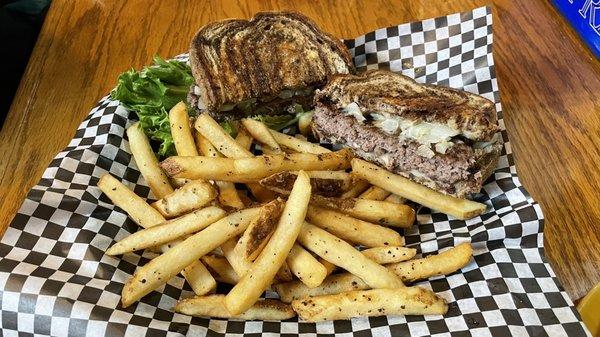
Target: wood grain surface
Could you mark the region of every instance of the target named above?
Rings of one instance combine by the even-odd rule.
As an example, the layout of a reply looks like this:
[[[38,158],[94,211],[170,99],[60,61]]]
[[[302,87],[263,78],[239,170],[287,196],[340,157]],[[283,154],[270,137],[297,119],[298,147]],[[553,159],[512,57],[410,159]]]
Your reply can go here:
[[[381,27],[467,10],[494,3],[494,51],[506,124],[520,177],[525,187],[541,205],[546,217],[545,242],[547,256],[559,279],[573,299],[581,298],[600,278],[600,168],[600,65],[547,0],[422,0],[400,1],[181,1],[146,0],[124,1],[80,1],[54,0],[5,124],[0,134],[0,230],[5,230],[31,186],[35,184],[55,154],[67,145],[77,127],[97,101],[114,87],[118,74],[131,67],[137,68],[150,63],[154,53],[166,57],[185,52],[194,33],[202,25],[211,21],[231,17],[249,17],[261,10],[293,9],[308,15],[326,30],[341,38],[350,38]]]

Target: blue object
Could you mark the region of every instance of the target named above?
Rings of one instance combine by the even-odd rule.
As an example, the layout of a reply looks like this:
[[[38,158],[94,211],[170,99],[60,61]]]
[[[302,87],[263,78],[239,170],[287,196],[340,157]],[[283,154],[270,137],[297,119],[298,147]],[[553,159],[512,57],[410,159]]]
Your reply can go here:
[[[600,59],[600,0],[553,0],[555,5],[587,44],[595,55]]]

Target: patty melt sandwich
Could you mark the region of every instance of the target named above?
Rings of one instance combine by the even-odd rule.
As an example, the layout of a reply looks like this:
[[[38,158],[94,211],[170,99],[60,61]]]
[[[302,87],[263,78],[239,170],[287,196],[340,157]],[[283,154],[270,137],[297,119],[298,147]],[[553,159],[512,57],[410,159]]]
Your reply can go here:
[[[483,183],[495,168],[502,146],[498,132],[497,117],[493,102],[477,95],[445,87],[419,84],[409,77],[387,71],[376,70],[357,75],[337,75],[321,90],[315,96],[315,111],[313,117],[313,131],[321,140],[349,147],[360,157],[440,192],[462,198],[480,191]]]
[[[343,43],[320,29],[312,20],[301,14],[292,12],[264,12],[258,14],[249,20],[226,20],[209,24],[200,29],[191,42],[190,61],[195,82],[188,96],[189,104],[202,112],[207,112],[218,121],[223,122],[255,115],[275,115],[295,112],[294,107],[298,104],[306,110],[313,107],[314,90],[324,85],[329,77],[336,74],[346,74],[354,70],[349,52]]]

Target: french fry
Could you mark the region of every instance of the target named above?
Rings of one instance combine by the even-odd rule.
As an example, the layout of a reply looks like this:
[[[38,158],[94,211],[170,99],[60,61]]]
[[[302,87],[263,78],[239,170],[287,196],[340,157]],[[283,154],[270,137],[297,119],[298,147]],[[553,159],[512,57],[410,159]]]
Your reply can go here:
[[[196,295],[202,295],[210,293],[215,291],[216,287],[216,281],[202,262],[198,260],[194,262],[183,270],[182,273],[193,290]]]
[[[143,266],[138,269],[130,280],[125,284],[122,293],[122,304],[124,308],[130,305],[166,282],[186,267],[219,246],[224,242],[237,235],[241,234],[253,219],[259,212],[259,208],[251,208],[235,212],[220,220],[212,224],[203,230],[189,237],[185,240],[164,253],[156,257]]]
[[[238,251],[234,251],[237,243],[237,238],[232,238],[221,245],[221,249],[224,256],[233,268],[238,276],[242,277],[244,275],[251,269],[252,263],[244,258],[240,255],[238,255]]]
[[[278,220],[285,205],[285,202],[281,199],[277,199],[262,206],[258,216],[248,227],[239,239],[235,248],[235,254],[243,258],[249,262],[254,261],[258,256],[268,241],[271,235],[277,226]]]
[[[202,230],[216,221],[225,217],[225,211],[220,208],[213,206],[212,206],[192,212],[181,217],[134,233],[123,239],[115,244],[106,251],[106,255],[118,255],[164,244],[185,236]]]
[[[276,150],[269,147],[265,145],[261,145],[261,150],[263,154],[268,155],[282,154],[284,152],[281,150]]]
[[[376,247],[367,249],[362,251],[362,254],[368,258],[379,264],[387,264],[400,262],[408,260],[412,258],[416,255],[416,249],[397,246],[390,246],[386,247]]]
[[[185,299],[178,302],[174,309],[177,312],[192,316],[203,317],[213,317],[229,319],[251,320],[274,321],[279,321],[289,319],[296,316],[290,305],[285,304],[279,301],[272,299],[259,300],[246,311],[238,315],[232,316],[227,309],[224,302],[225,295],[210,295]]]
[[[296,243],[293,246],[286,260],[287,264],[294,275],[301,281],[311,288],[319,286],[323,281],[327,275],[327,270],[321,263],[306,250]]]
[[[318,261],[326,268],[326,272],[327,276],[331,275],[335,270],[337,267],[337,266],[326,260],[320,257],[318,257]]]
[[[448,306],[444,300],[431,291],[420,287],[407,287],[396,289],[380,289],[353,291],[338,294],[313,297],[292,301],[292,307],[304,321],[315,322],[327,320],[335,320],[348,319],[360,316],[405,315],[441,315],[447,312]]]
[[[415,218],[415,211],[410,206],[391,203],[383,201],[372,200],[356,198],[343,199],[337,198],[329,198],[313,195],[311,199],[311,204],[335,210],[362,220],[393,227],[407,228],[413,225]]]
[[[347,190],[351,188],[351,175],[343,171],[306,171],[310,177],[313,194],[329,197],[334,197],[342,195]],[[259,181],[261,185],[280,194],[289,194],[298,172],[290,171],[284,171],[269,176]]]
[[[255,183],[246,183],[246,185],[252,194],[256,199],[257,200],[262,203],[267,202],[269,202],[277,198],[277,193],[271,190],[264,187],[257,182],[253,182]]]
[[[272,174],[284,171],[313,170],[340,170],[348,168],[352,154],[347,148],[339,151],[320,155],[299,153],[280,155],[266,155],[249,158],[216,158],[199,156],[195,157],[183,157],[177,156],[169,157],[161,163],[161,167],[172,177],[193,179],[216,180],[235,182],[255,182]]]
[[[217,197],[217,193],[213,186],[208,182],[201,180],[194,180],[152,204],[152,206],[160,212],[165,218],[173,218],[188,212],[202,207]]]
[[[395,194],[390,194],[385,200],[385,201],[394,203],[399,204],[404,204],[406,203],[406,199]]]
[[[170,180],[171,184],[174,188],[178,188],[182,187],[193,180],[182,178],[171,178]]]
[[[313,113],[312,112],[308,112],[306,113],[301,115],[298,121],[298,128],[302,135],[307,136],[311,133],[311,125]]]
[[[112,201],[114,205],[124,210],[135,223],[144,228],[148,228],[159,224],[165,222],[165,218],[155,209],[148,204],[147,202],[137,195],[126,186],[120,182],[110,174],[104,174],[99,180],[97,185],[104,194]]]
[[[226,258],[222,256],[210,255],[206,255],[201,258],[202,262],[206,264],[213,272],[217,274],[215,278],[220,282],[229,284],[234,285],[238,283],[240,278],[229,262]]]
[[[221,127],[215,120],[206,113],[202,113],[197,118],[194,127],[202,136],[209,140],[218,151],[227,157],[241,158],[244,157],[252,157],[252,153],[246,149],[237,142],[225,131]]]
[[[390,172],[366,161],[358,159],[352,159],[353,173],[364,179],[368,180],[371,184],[387,190],[397,195],[413,201],[429,208],[452,216],[458,219],[465,220],[481,214],[486,211],[486,205],[466,199],[460,199],[440,193],[401,176]]]
[[[178,102],[169,112],[169,121],[174,144],[178,155],[185,156],[197,156],[198,154],[193,138],[186,106],[184,102]]]
[[[284,262],[279,270],[278,270],[274,279],[274,283],[289,282],[293,280],[293,276],[287,262]]]
[[[319,207],[313,206],[309,206],[306,217],[309,222],[322,228],[343,239],[353,243],[363,245],[367,247],[394,246],[400,246],[404,244],[404,238],[397,232],[388,228],[351,217],[334,211]]]
[[[365,199],[381,201],[387,198],[391,193],[387,191],[375,186],[371,186],[364,192],[358,196],[358,198]]]
[[[330,275],[317,287],[311,288],[298,280],[273,285],[274,290],[278,293],[281,300],[286,303],[291,303],[292,301],[309,297],[341,293],[356,290],[365,290],[371,288],[359,277],[349,273],[339,273],[341,274]]]
[[[276,152],[281,152],[281,149],[279,145],[273,137],[268,127],[263,123],[259,121],[250,118],[246,118],[241,121],[245,128],[251,135],[255,139],[259,142],[269,147]]]
[[[158,165],[158,161],[151,147],[148,139],[139,125],[138,121],[127,129],[127,133],[131,152],[140,171],[155,196],[160,199],[172,193],[173,189],[168,178]]]
[[[365,180],[356,178],[352,173],[353,182],[352,187],[347,191],[342,194],[341,198],[353,198],[357,197],[362,193],[367,190],[370,186],[370,184]]]
[[[242,313],[254,304],[258,299],[264,290],[271,284],[274,277],[285,261],[295,241],[302,226],[309,200],[311,191],[309,176],[303,172],[299,172],[297,180],[287,201],[277,226],[269,241],[253,264],[251,269],[229,293],[226,297],[225,302],[228,310],[234,315]]]
[[[215,181],[215,183],[219,189],[218,200],[220,204],[231,207],[237,209],[241,209],[245,207],[236,189],[234,184],[230,182],[219,181]],[[199,133],[195,133],[196,144],[198,148],[200,153],[204,156],[209,157],[223,157],[210,142],[204,137]]]
[[[352,246],[346,242],[320,228],[305,222],[300,231],[298,237],[298,241],[306,248],[310,250],[326,260],[358,276],[366,282],[371,288],[395,288],[404,286],[399,277],[384,267],[374,262],[363,255]]]
[[[245,127],[240,127],[239,129],[238,127],[238,132],[236,137],[235,140],[241,147],[249,151],[253,142],[253,138],[252,136]],[[235,155],[230,155],[224,154],[228,157],[233,158],[239,158],[248,157],[247,153],[243,156],[239,154]]]
[[[470,261],[473,254],[472,246],[468,243],[463,243],[438,254],[430,255],[425,258],[411,260],[388,265],[388,268],[399,276],[403,281],[410,282],[439,275],[446,275],[454,272],[467,265]]]
[[[331,152],[331,151],[317,144],[313,143],[291,136],[278,132],[274,130],[269,130],[276,142],[280,145],[290,149],[297,152],[302,153],[323,154]]]

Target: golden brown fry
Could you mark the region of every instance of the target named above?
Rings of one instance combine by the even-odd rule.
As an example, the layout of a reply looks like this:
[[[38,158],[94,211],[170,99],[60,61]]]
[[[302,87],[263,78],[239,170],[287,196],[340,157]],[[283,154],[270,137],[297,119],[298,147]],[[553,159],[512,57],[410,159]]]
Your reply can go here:
[[[236,316],[231,315],[225,306],[224,299],[225,295],[211,295],[209,296],[196,297],[180,300],[174,308],[175,311],[183,314],[200,317],[213,317],[231,319],[250,320],[273,321],[281,321],[297,316],[290,306],[279,301],[272,299],[267,299],[259,300],[246,311]]]
[[[343,199],[337,198],[329,198],[313,195],[311,199],[311,204],[335,210],[359,219],[387,226],[406,228],[413,225],[415,218],[415,211],[410,206],[391,203],[383,201],[372,200],[356,198]]]
[[[399,204],[404,204],[406,203],[406,199],[395,194],[390,194],[385,200],[385,201],[394,203]]]
[[[287,264],[294,275],[301,281],[311,288],[319,286],[323,281],[327,275],[327,270],[321,263],[306,250],[296,243],[293,246],[286,260]]]
[[[312,296],[335,294],[348,291],[369,289],[369,286],[358,276],[348,273],[342,273],[340,274],[330,275],[317,287],[311,288],[298,280],[273,285],[273,287],[280,297],[281,301],[286,303],[290,303],[294,300],[306,298]]]
[[[352,154],[347,148],[339,151],[320,155],[299,153],[282,155],[268,155],[236,159],[229,158],[193,157],[182,157],[176,156],[170,157],[161,163],[161,167],[172,177],[211,180],[221,180],[235,182],[255,182],[272,174],[283,171],[312,170],[340,170],[348,168]]]
[[[246,149],[237,142],[225,131],[221,127],[214,119],[204,112],[198,116],[194,126],[197,131],[204,137],[210,141],[219,152],[228,157],[242,158],[243,157],[252,157],[252,153]]]
[[[193,210],[198,209],[209,203],[211,201],[217,196],[217,192],[213,186],[208,182],[201,180],[195,180],[176,190],[172,193],[153,203],[153,207],[157,209],[165,218],[173,218]]]
[[[386,247],[376,247],[367,249],[362,251],[362,254],[368,258],[379,264],[386,264],[395,263],[408,260],[412,258],[416,255],[416,249],[397,246],[390,246]]]
[[[124,210],[134,222],[144,228],[148,228],[164,222],[165,218],[155,209],[138,196],[126,186],[109,174],[104,174],[99,180],[97,185],[104,194],[112,201],[114,205]]]
[[[313,224],[318,226],[347,241],[368,247],[391,246],[400,246],[404,244],[404,239],[399,233],[391,229],[361,220],[327,209],[310,205],[308,209],[306,218]]]
[[[293,280],[293,276],[287,262],[284,262],[279,270],[278,270],[274,279],[274,283],[287,282],[289,282]]]
[[[238,255],[238,251],[234,251],[237,243],[237,238],[232,238],[221,245],[221,249],[224,256],[233,268],[238,276],[242,277],[251,269],[252,263],[244,258],[240,255]]]
[[[253,138],[277,152],[281,152],[281,149],[279,145],[273,137],[268,127],[263,123],[259,121],[250,118],[246,118],[241,121],[244,126],[245,130],[249,132]]]
[[[458,219],[465,220],[481,214],[485,211],[487,205],[464,199],[460,199],[447,195],[442,194],[427,187],[416,183],[399,175],[395,174],[368,162],[358,159],[352,159],[353,174],[367,180],[372,184],[405,198],[437,211],[450,215]]]
[[[166,252],[158,256],[151,260],[145,265],[137,269],[134,275],[125,285],[122,292],[122,302],[124,308],[128,306],[153,290],[165,283],[182,270],[189,265],[216,248],[229,239],[242,233],[251,221],[259,214],[259,208],[252,208],[235,212],[209,226],[200,232],[189,237]]]
[[[182,187],[193,180],[182,178],[170,178],[171,185],[175,188],[178,188]]]
[[[249,151],[253,142],[253,138],[252,136],[245,127],[241,126],[238,128],[238,132],[236,137],[235,140],[241,147]],[[247,153],[243,155],[240,152],[239,154],[234,155],[230,155],[224,154],[228,157],[233,158],[239,158],[248,157]]]
[[[350,188],[352,183],[350,175],[343,171],[307,171],[307,173],[311,179],[311,185],[313,190],[313,194],[329,197],[335,197],[341,195]],[[297,176],[297,172],[284,171],[269,176],[261,180],[260,179],[260,184],[280,194],[288,194]]]
[[[387,191],[375,186],[371,186],[364,192],[358,196],[358,198],[365,199],[381,201],[387,198],[391,193]]]
[[[138,121],[127,129],[127,133],[129,140],[129,144],[131,152],[140,171],[155,196],[160,199],[172,193],[173,189],[168,178],[159,166],[158,161],[151,147],[148,139],[139,125]]]
[[[272,282],[275,275],[285,261],[295,241],[302,226],[311,193],[310,180],[307,174],[303,172],[299,172],[297,180],[287,201],[277,226],[269,241],[253,264],[251,269],[230,292],[226,297],[225,302],[228,310],[235,315],[245,311],[255,303],[263,292]]]
[[[353,198],[357,197],[366,190],[370,187],[370,184],[365,180],[357,178],[354,174],[351,174],[353,183],[352,182],[352,187],[347,191],[342,194],[341,198]]]
[[[190,126],[189,117],[185,103],[179,101],[169,112],[169,120],[174,144],[178,155],[185,156],[197,156],[198,154]]]
[[[137,232],[130,235],[115,244],[106,251],[106,255],[118,255],[165,244],[185,236],[199,231],[225,216],[225,211],[215,206],[211,206],[193,212],[183,216]]]
[[[406,287],[395,289],[380,289],[353,291],[338,294],[313,297],[292,301],[292,307],[304,321],[315,322],[319,321],[349,319],[353,317],[366,316],[399,315],[441,315],[447,312],[448,306],[444,300],[431,291],[420,287]]]
[[[196,295],[202,295],[210,293],[215,291],[216,287],[216,282],[208,270],[200,260],[194,262],[190,265],[181,272],[184,276]]]
[[[300,231],[298,237],[298,241],[305,247],[318,255],[324,259],[358,276],[366,282],[371,288],[391,288],[404,287],[399,277],[384,267],[374,262],[363,255],[349,244],[324,230],[305,222]]]
[[[467,265],[470,261],[473,254],[473,249],[469,243],[463,243],[441,253],[430,255],[425,258],[417,259],[393,264],[386,266],[392,271],[398,275],[403,281],[410,282],[439,275],[446,275],[454,272]]]
[[[201,258],[202,262],[206,264],[215,274],[216,272],[215,278],[220,282],[229,284],[234,285],[238,283],[240,278],[239,276],[225,257],[221,256],[211,255],[206,255]]]
[[[264,187],[257,182],[253,183],[247,183],[246,185],[252,194],[255,198],[257,200],[262,203],[267,202],[269,202],[277,198],[277,193]]]
[[[319,256],[317,260],[326,268],[326,275],[328,276],[332,274],[335,270],[337,267],[337,266],[326,260],[320,257]]]
[[[235,248],[236,254],[237,256],[241,256],[249,262],[254,261],[258,256],[268,241],[268,240],[275,229],[279,220],[280,215],[286,203],[281,199],[276,199],[262,206],[258,217],[251,223],[239,239]]]
[[[317,144],[313,143],[282,133],[278,132],[274,130],[269,130],[276,142],[280,145],[300,153],[324,154],[331,152],[331,151]]]

